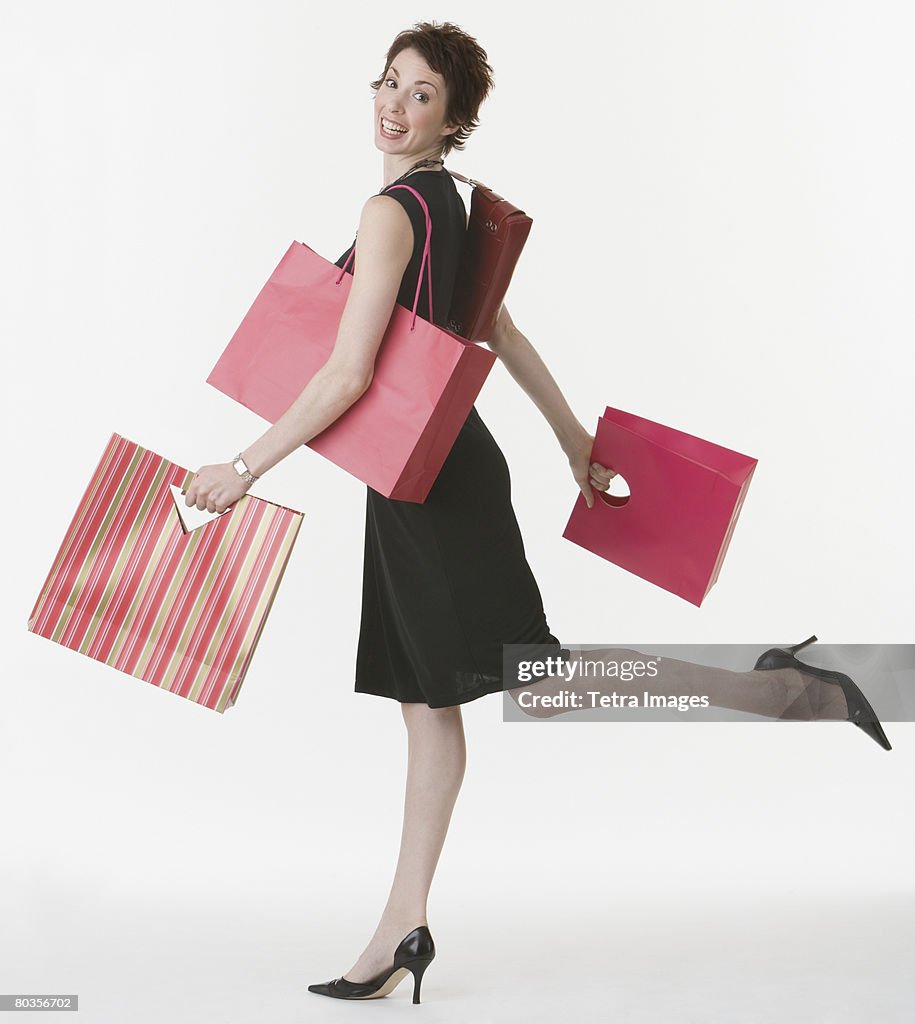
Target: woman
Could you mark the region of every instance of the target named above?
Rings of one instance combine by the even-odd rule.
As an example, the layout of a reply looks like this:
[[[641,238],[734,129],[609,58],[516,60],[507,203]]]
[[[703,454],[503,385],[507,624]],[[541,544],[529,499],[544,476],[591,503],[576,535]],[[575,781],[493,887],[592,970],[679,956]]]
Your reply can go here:
[[[511,504],[509,471],[501,450],[473,406],[424,504],[392,500],[367,487],[362,613],[354,689],[399,701],[406,724],[409,758],[401,849],[389,897],[375,933],[355,963],[342,976],[308,990],[337,998],[372,998],[387,994],[410,971],[414,976],[414,1002],[418,1002],[421,978],[435,952],[427,920],[427,897],[465,770],[465,742],[460,704],[509,687],[502,675],[502,644],[525,644],[556,655],[560,641],[550,632]],[[421,23],[397,36],[388,52],[382,77],[374,83],[374,143],[383,155],[384,189],[364,203],[358,227],[352,285],[332,355],[278,422],[239,455],[243,463],[202,467],[188,491],[185,503],[219,513],[241,497],[255,479],[333,422],[370,386],[376,353],[396,302],[411,308],[425,239],[424,217],[416,197],[404,189],[383,191],[403,180],[424,196],[432,219],[433,311],[423,287],[418,314],[441,325],[446,322],[467,214],[443,159],[454,149],[460,150],[477,123],[477,111],[492,87],[492,71],[478,42],[452,24]],[[841,685],[801,674],[795,661],[764,666],[765,672],[734,673],[677,662],[670,686],[711,690],[713,703],[780,717],[845,718],[849,711]],[[543,362],[503,307],[489,345],[550,423],[590,508],[596,491],[607,491],[614,470],[589,461],[594,438],[577,420]],[[343,267],[353,246],[336,261]],[[616,657],[621,651],[588,652]]]

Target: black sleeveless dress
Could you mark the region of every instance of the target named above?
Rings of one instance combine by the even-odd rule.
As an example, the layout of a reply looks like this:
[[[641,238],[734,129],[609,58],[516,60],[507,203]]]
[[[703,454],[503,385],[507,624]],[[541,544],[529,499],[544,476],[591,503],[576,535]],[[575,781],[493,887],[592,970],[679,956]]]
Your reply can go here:
[[[560,656],[558,639],[548,629],[539,588],[528,564],[518,523],[511,503],[509,468],[501,450],[474,405],[423,504],[389,499],[367,485],[361,625],[355,667],[355,691],[436,707],[454,706],[520,684],[509,674],[503,683],[503,644],[530,644],[535,657]],[[434,318],[430,316],[425,282],[416,314],[441,325],[446,322],[466,226],[465,205],[447,170],[414,172],[403,180],[425,198],[433,224],[431,254]],[[412,310],[425,236],[425,218],[417,198],[403,188],[384,193],[403,205],[414,227],[414,251],[403,277],[397,301]],[[335,262],[341,268],[353,246]]]

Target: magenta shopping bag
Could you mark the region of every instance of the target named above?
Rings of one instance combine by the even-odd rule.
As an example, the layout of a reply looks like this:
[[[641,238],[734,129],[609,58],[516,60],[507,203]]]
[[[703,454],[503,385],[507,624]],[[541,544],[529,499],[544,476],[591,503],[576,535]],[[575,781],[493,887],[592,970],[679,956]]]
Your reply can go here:
[[[598,423],[591,459],[618,472],[629,486],[630,494],[623,497],[595,491],[596,501],[591,509],[580,492],[562,536],[652,583],[698,606],[716,581],[754,471],[756,459],[695,436],[608,406]]]
[[[425,500],[496,358],[495,354],[415,315],[425,272],[432,310],[430,251],[432,225],[426,203],[414,188],[398,184],[418,197],[426,217],[426,242],[412,312],[397,303],[376,357],[373,380],[363,396],[307,445],[387,497],[420,503]],[[296,240],[292,244],[260,292],[206,381],[269,421],[276,422],[331,354],[353,277]]]

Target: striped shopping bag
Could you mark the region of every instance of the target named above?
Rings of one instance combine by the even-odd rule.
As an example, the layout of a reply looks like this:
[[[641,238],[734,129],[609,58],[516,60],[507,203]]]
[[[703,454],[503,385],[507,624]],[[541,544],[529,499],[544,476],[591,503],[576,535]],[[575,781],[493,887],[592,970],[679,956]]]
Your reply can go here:
[[[28,620],[29,631],[220,713],[234,705],[300,528],[304,514],[247,494],[225,513],[195,529],[185,530],[170,485],[187,490],[194,473],[113,432],[79,505]]]

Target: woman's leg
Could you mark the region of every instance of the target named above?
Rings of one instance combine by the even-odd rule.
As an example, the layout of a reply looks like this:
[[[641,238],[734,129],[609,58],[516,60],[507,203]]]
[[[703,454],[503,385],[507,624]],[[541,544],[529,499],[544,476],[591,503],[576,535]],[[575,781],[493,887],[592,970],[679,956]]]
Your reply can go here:
[[[624,682],[597,667],[582,665],[572,682],[561,676],[548,677],[508,691],[517,703],[522,692],[549,695],[571,690],[577,692],[596,691],[603,694],[634,692],[665,696],[708,696],[710,705],[788,720],[847,720],[849,712],[841,686],[792,668],[764,670],[734,671],[661,656],[657,676],[643,676],[630,682]],[[571,653],[573,661],[604,662],[644,661],[655,656],[632,649],[616,648],[600,648]],[[570,708],[538,707],[524,709],[529,716],[545,718],[567,713]]]
[[[423,703],[402,703],[402,710],[408,734],[408,763],[401,846],[391,889],[381,919],[371,940],[357,961],[342,977],[355,982],[369,981],[391,965],[396,947],[408,932],[427,922],[427,897],[463,778],[466,764],[466,747],[460,706],[434,709]]]

